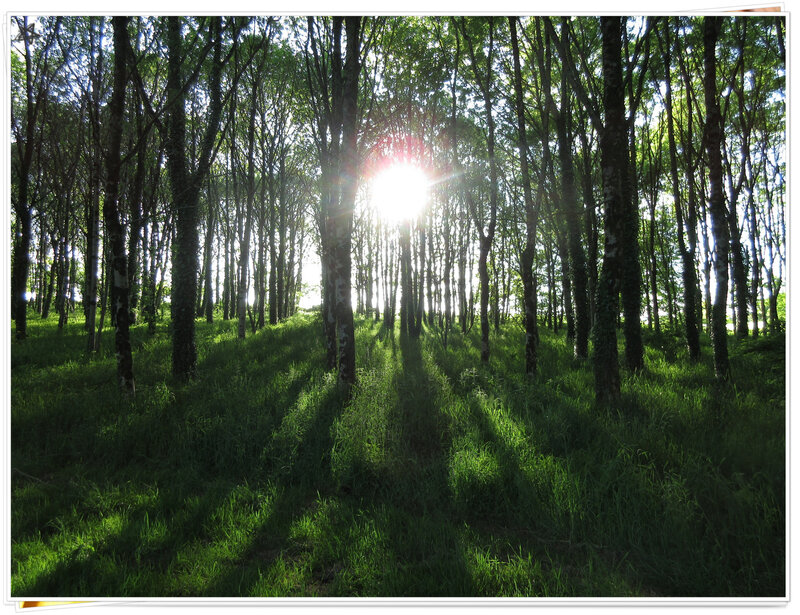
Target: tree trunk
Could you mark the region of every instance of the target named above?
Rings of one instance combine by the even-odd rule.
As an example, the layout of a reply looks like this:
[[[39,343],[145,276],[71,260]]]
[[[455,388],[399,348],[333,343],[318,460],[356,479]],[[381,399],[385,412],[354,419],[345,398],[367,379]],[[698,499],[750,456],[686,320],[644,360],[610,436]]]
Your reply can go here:
[[[413,308],[413,294],[411,264],[410,229],[411,222],[406,220],[401,223],[400,234],[400,270],[401,288],[400,317],[400,325],[401,333],[410,335],[414,328],[413,321],[415,314]]]
[[[126,51],[129,44],[127,28],[128,17],[113,17],[114,43],[114,85],[110,106],[110,139],[106,161],[106,191],[103,208],[104,222],[108,231],[112,265],[108,275],[111,281],[115,330],[115,352],[117,360],[117,374],[119,386],[128,393],[134,394],[135,390],[132,353],[129,334],[129,316],[127,258],[125,247],[125,232],[120,220],[118,205],[119,196],[121,145],[124,117],[125,94],[127,79],[127,66]]]
[[[758,337],[759,333],[758,300],[758,295],[761,284],[760,275],[760,251],[757,246],[758,242],[758,226],[754,195],[755,183],[750,156],[748,154],[747,159],[747,165],[749,169],[748,196],[750,247],[752,280],[750,294],[753,329],[752,337]]]
[[[575,336],[575,326],[573,305],[572,298],[572,286],[569,268],[569,257],[567,243],[565,235],[563,231],[556,230],[557,244],[556,244],[561,270],[561,274],[562,290],[561,295],[562,299],[561,304],[564,309],[564,314],[566,318],[566,336],[567,344],[571,346],[574,344]]]
[[[461,31],[468,43],[466,47],[470,55],[473,72],[482,94],[488,130],[487,139],[487,155],[489,162],[490,200],[490,219],[485,232],[482,227],[483,221],[478,219],[477,212],[470,194],[466,194],[479,236],[479,250],[478,269],[480,284],[481,361],[487,363],[490,355],[488,305],[490,289],[488,267],[488,256],[492,246],[496,225],[498,194],[498,173],[495,152],[495,123],[493,111],[492,74],[493,70],[492,61],[494,45],[494,17],[484,18],[488,20],[489,38],[487,51],[485,76],[481,74],[481,69],[476,59],[474,46],[467,33],[463,17],[461,23]]]
[[[47,319],[52,301],[53,294],[56,283],[56,275],[62,255],[61,254],[61,242],[53,238],[52,242],[54,254],[48,276],[43,270],[41,275],[42,277],[41,290],[38,298],[41,302],[40,311],[42,319]],[[45,262],[43,257],[40,262]]]
[[[700,359],[700,343],[696,309],[698,288],[694,262],[695,245],[690,241],[690,245],[687,250],[685,238],[682,196],[679,185],[679,181],[672,101],[671,70],[671,58],[672,48],[670,42],[670,29],[668,19],[665,23],[665,43],[662,50],[665,72],[666,93],[665,102],[667,118],[668,145],[670,165],[670,171],[678,235],[678,246],[682,264],[682,269],[685,335],[690,359],[694,363]],[[690,176],[690,183],[694,179]],[[691,118],[691,109],[688,114]],[[687,129],[691,131],[691,126]]]
[[[732,276],[736,299],[736,325],[735,330],[737,339],[746,339],[748,335],[748,310],[749,296],[746,267],[744,260],[744,251],[741,241],[735,202],[731,202],[728,219],[731,238],[731,246]]]
[[[574,324],[575,342],[574,353],[577,358],[584,358],[588,357],[589,317],[589,310],[587,292],[586,258],[581,239],[580,220],[575,183],[571,143],[572,139],[569,128],[570,107],[569,102],[569,90],[566,71],[562,70],[561,92],[562,97],[561,108],[557,114],[556,123],[561,177],[563,208],[566,225],[569,256],[569,267],[574,298]]]
[[[275,325],[278,321],[278,309],[277,286],[278,271],[277,268],[277,252],[275,240],[276,224],[276,218],[275,214],[277,197],[276,197],[274,184],[275,180],[273,169],[271,165],[268,173],[269,189],[269,204],[270,208],[269,219],[269,258],[270,266],[269,287],[268,291],[269,295],[268,299],[269,307],[269,325]]]
[[[719,17],[704,17],[704,88],[707,118],[706,123],[705,139],[709,171],[709,197],[716,256],[714,264],[714,271],[716,279],[716,289],[712,313],[712,339],[714,355],[715,374],[718,380],[728,380],[730,376],[730,368],[727,347],[727,321],[726,308],[728,285],[728,253],[730,242],[728,221],[722,189],[722,170],[721,153],[722,125],[716,86],[716,45],[722,22]]]
[[[286,258],[286,229],[287,205],[286,201],[287,197],[285,165],[286,151],[283,147],[279,157],[279,170],[278,174],[279,188],[278,233],[278,250],[276,268],[277,279],[276,280],[276,314],[279,321],[286,317],[284,306],[285,302]]]
[[[605,232],[602,270],[598,282],[597,313],[593,332],[594,342],[593,362],[595,382],[595,392],[598,403],[617,403],[621,395],[615,322],[618,311],[620,260],[623,255],[622,230],[625,221],[626,191],[629,184],[627,176],[630,168],[628,153],[627,125],[625,120],[621,63],[621,34],[622,22],[619,17],[602,17],[601,21],[602,35],[603,95],[605,113],[605,122],[600,141],[605,211],[604,228]]]
[[[248,133],[249,137],[248,144],[247,198],[246,196],[244,233],[241,240],[240,267],[239,266],[240,275],[238,291],[238,326],[237,330],[239,339],[245,339],[247,303],[249,284],[250,239],[251,234],[255,189],[255,128],[256,106],[256,85],[254,82],[251,94],[251,109]]]
[[[660,333],[661,331],[659,312],[657,286],[657,265],[655,239],[656,233],[656,215],[655,211],[656,199],[656,194],[650,199],[649,208],[650,217],[649,226],[650,254],[650,289],[652,296],[652,315],[655,333]]]
[[[18,341],[27,338],[27,289],[30,261],[29,251],[32,238],[31,205],[29,201],[30,173],[33,157],[36,116],[34,102],[34,78],[27,17],[23,17],[21,33],[25,44],[25,81],[27,102],[24,145],[20,144],[20,164],[17,201],[14,208],[16,219],[16,233],[14,242],[11,313],[15,321],[15,336]]]
[[[212,191],[209,184],[208,207],[208,215],[206,223],[206,227],[207,231],[205,245],[205,267],[204,271],[205,279],[205,290],[203,307],[207,323],[213,323],[214,297],[212,283],[213,255],[213,243],[216,219],[215,214],[217,203],[215,198],[216,190]]]
[[[412,336],[414,338],[419,338],[421,332],[424,313],[424,277],[426,253],[426,239],[423,219],[420,217],[418,224],[418,252],[419,256],[418,271],[418,279],[416,299],[416,314]]]
[[[538,216],[538,211],[534,208],[530,183],[530,173],[528,163],[528,145],[525,121],[520,59],[516,25],[517,17],[509,17],[514,68],[514,92],[522,183],[524,200],[526,229],[525,244],[520,259],[520,270],[523,286],[523,294],[525,337],[525,371],[530,377],[537,372],[537,343],[538,333],[537,328],[535,286],[532,272]]]
[[[137,152],[136,167],[130,199],[130,228],[128,242],[128,257],[127,270],[129,286],[129,324],[136,324],[140,290],[139,273],[139,246],[143,220],[142,215],[145,171],[147,163],[146,155],[147,151],[143,142]],[[142,125],[142,105],[141,100],[137,95],[136,116],[137,137],[142,139],[144,131]]]
[[[223,295],[222,299],[223,307],[223,320],[228,320],[230,316],[230,279],[229,275],[230,261],[230,246],[229,233],[226,231],[224,235],[224,261],[223,272],[224,276],[223,281]]]
[[[333,217],[333,269],[332,273],[335,301],[334,308],[337,329],[339,381],[349,386],[356,382],[355,361],[355,340],[351,293],[351,252],[353,217],[358,175],[357,126],[357,105],[358,81],[360,70],[360,41],[361,17],[345,17],[345,24],[347,40],[346,57],[344,65],[341,95],[342,99],[342,137],[340,177],[341,195]]]
[[[167,167],[172,193],[176,232],[172,276],[171,310],[172,320],[172,372],[177,378],[185,380],[195,375],[197,367],[197,351],[195,341],[195,308],[198,280],[199,228],[199,189],[211,163],[212,149],[217,133],[221,113],[220,88],[222,61],[221,18],[212,18],[208,36],[215,40],[210,79],[209,112],[197,165],[194,171],[190,172],[186,155],[186,120],[182,74],[184,59],[180,17],[167,17],[168,74],[167,83],[168,99],[174,101],[167,116],[167,144],[168,162]]]

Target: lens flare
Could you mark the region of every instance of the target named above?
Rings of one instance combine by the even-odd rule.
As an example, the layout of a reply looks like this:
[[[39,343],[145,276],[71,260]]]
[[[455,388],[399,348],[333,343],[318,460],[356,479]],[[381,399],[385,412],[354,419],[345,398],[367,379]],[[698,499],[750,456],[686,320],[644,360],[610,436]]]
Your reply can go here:
[[[415,165],[404,163],[400,163],[391,166],[376,175],[372,180],[371,202],[373,206],[383,220],[390,223],[398,223],[402,221],[412,219],[419,215],[427,203],[429,181],[424,171]]]

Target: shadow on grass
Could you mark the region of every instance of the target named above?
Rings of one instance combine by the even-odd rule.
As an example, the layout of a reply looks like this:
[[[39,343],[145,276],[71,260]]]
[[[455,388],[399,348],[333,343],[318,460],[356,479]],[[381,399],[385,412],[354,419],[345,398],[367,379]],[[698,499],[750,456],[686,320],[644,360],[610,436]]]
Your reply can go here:
[[[249,596],[262,577],[262,572],[279,559],[290,558],[294,555],[294,546],[290,540],[290,531],[294,523],[314,505],[316,496],[321,493],[330,493],[332,482],[330,472],[331,426],[341,407],[345,394],[331,382],[314,405],[314,415],[292,447],[290,453],[281,458],[279,451],[270,477],[276,496],[270,503],[270,512],[264,520],[248,534],[246,549],[228,564],[223,572],[210,581],[201,594],[209,596]]]
[[[783,476],[769,476],[770,492],[750,480],[774,465],[770,451],[748,453],[747,439],[761,427],[773,407],[758,413],[750,397],[715,397],[739,404],[712,438],[704,420],[674,418],[679,399],[659,399],[670,379],[669,362],[625,383],[634,409],[598,411],[591,403],[591,370],[567,354],[562,339],[543,333],[539,375],[530,381],[522,373],[522,333],[515,329],[493,336],[490,365],[479,363],[476,332],[465,338],[454,330],[448,352],[429,340],[413,340],[373,323],[358,326],[361,384],[346,404],[331,374],[322,374],[322,344],[311,320],[300,318],[237,341],[232,324],[199,325],[200,378],[187,386],[168,386],[163,374],[168,339],[144,348],[157,364],[142,370],[141,395],[132,403],[120,399],[111,388],[64,385],[64,402],[20,393],[12,418],[12,465],[20,470],[12,478],[12,575],[15,595],[369,595],[373,596],[582,595],[726,595],[781,592]],[[745,367],[754,352],[733,358]],[[736,460],[717,464],[721,450]]]
[[[344,541],[325,562],[323,569],[336,571],[328,589],[332,594],[382,596],[469,596],[475,593],[471,575],[462,556],[459,527],[453,521],[447,481],[448,470],[449,420],[445,413],[442,385],[423,354],[423,342],[400,333],[397,345],[400,352],[385,376],[393,394],[388,401],[381,399],[373,411],[368,399],[357,400],[366,412],[379,411],[381,422],[366,439],[377,444],[380,450],[366,457],[344,456],[345,469],[340,474],[340,497],[337,503],[351,521],[337,528]]]
[[[30,414],[23,405],[14,424],[14,463],[23,473],[16,477],[13,491],[22,495],[12,499],[15,509],[35,500],[40,506],[33,524],[16,515],[12,534],[16,543],[34,541],[43,526],[47,532],[40,537],[59,552],[37,575],[28,575],[24,584],[15,583],[14,594],[59,596],[175,594],[177,590],[166,581],[187,546],[209,538],[212,515],[241,484],[271,485],[287,465],[293,470],[282,480],[290,488],[303,471],[319,475],[318,453],[328,445],[317,441],[310,452],[315,464],[281,458],[269,448],[286,415],[302,404],[303,395],[312,394],[315,352],[309,353],[309,343],[316,343],[310,327],[302,326],[304,336],[288,325],[284,331],[263,332],[243,342],[236,340],[207,344],[200,363],[200,372],[211,369],[204,377],[176,389],[142,379],[139,397],[132,401],[121,398],[115,390],[85,393],[85,406],[73,409],[73,422],[59,422],[54,432],[45,414]],[[130,504],[122,510],[105,510],[91,494],[154,488],[158,495],[144,504]],[[196,578],[187,585],[189,593],[205,593],[206,585]],[[331,404],[321,400],[321,421],[331,421]],[[329,430],[317,422],[306,433],[312,439]],[[76,546],[58,539],[84,534]],[[197,327],[202,333],[219,334],[219,327]],[[40,492],[24,497],[33,483]],[[34,464],[39,478],[24,471]]]

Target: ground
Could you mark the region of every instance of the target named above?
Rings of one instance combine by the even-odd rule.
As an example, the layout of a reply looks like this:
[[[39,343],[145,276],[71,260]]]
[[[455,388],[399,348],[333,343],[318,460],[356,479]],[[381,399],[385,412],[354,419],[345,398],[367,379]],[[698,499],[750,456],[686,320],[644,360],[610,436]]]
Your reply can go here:
[[[492,334],[490,364],[480,364],[478,332],[451,332],[446,350],[435,327],[415,342],[369,319],[356,319],[358,383],[349,402],[324,364],[321,323],[315,314],[303,313],[238,341],[234,322],[198,323],[199,374],[185,385],[170,378],[170,345],[166,322],[151,336],[143,325],[132,328],[137,394],[132,401],[116,389],[112,333],[106,331],[101,356],[87,358],[81,322],[58,332],[54,321],[30,320],[30,338],[11,347],[11,590],[14,597],[197,596],[779,596],[785,595],[785,354],[783,335],[730,343],[733,385],[715,386],[707,338],[699,365],[690,366],[679,336],[646,334],[646,372],[623,377],[623,402],[617,409],[594,406],[590,364],[573,359],[561,333],[541,329],[540,372],[533,380],[523,376],[523,329],[511,320]]]

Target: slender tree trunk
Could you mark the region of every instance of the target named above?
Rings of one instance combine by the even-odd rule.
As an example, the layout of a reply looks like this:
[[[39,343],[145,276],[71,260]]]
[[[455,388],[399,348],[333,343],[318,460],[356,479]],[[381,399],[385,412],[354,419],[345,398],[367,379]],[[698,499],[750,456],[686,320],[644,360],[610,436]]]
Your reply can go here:
[[[715,373],[718,380],[728,380],[730,376],[730,369],[727,347],[727,324],[726,307],[728,284],[728,253],[730,240],[728,222],[722,189],[722,167],[721,154],[722,124],[716,87],[716,45],[722,23],[719,17],[704,17],[704,86],[707,117],[705,139],[709,171],[709,197],[716,256],[714,267],[716,282],[716,290],[712,313],[712,339],[714,354]]]
[[[287,207],[286,200],[287,198],[285,164],[286,152],[283,148],[279,156],[279,170],[278,174],[279,186],[278,239],[278,250],[276,268],[277,277],[276,282],[276,300],[277,306],[276,311],[278,320],[283,320],[286,316],[284,307],[285,301],[286,257],[286,223]]]
[[[587,240],[587,294],[589,310],[589,324],[590,331],[595,321],[596,305],[598,246],[597,217],[594,190],[592,156],[588,140],[585,131],[589,128],[581,127],[578,132],[581,140],[583,169],[582,176],[582,190],[585,207],[584,216],[584,223]]]
[[[168,170],[172,192],[177,230],[175,253],[173,257],[173,280],[172,305],[173,337],[172,370],[176,377],[187,379],[196,373],[197,353],[194,338],[194,308],[197,285],[196,277],[198,245],[197,228],[198,217],[192,193],[191,178],[188,171],[185,149],[186,143],[186,123],[184,99],[182,88],[183,41],[179,17],[168,17],[167,22],[167,31],[169,55],[168,98],[174,101],[169,113],[167,142]]]
[[[147,289],[146,318],[148,325],[148,333],[155,333],[156,323],[156,303],[157,299],[156,294],[156,261],[159,257],[157,240],[158,236],[158,221],[155,216],[155,202],[153,202],[151,211],[152,227],[150,239],[149,256],[150,254],[149,267],[147,273]]]
[[[224,238],[224,246],[223,287],[223,296],[222,300],[223,304],[223,320],[228,320],[230,316],[230,303],[229,299],[230,295],[230,279],[229,275],[230,263],[229,235],[226,231]]]
[[[245,339],[247,303],[249,284],[250,238],[251,234],[255,189],[255,128],[256,106],[256,86],[254,82],[251,94],[251,109],[249,126],[248,155],[247,194],[245,209],[245,220],[244,233],[241,242],[239,291],[238,295],[238,339]]]
[[[16,220],[16,231],[14,242],[11,313],[15,321],[15,336],[18,341],[27,338],[27,290],[30,260],[29,254],[32,237],[31,205],[29,201],[30,173],[33,157],[36,116],[33,102],[34,96],[34,86],[33,63],[28,32],[28,17],[23,17],[23,27],[21,32],[25,45],[25,55],[26,91],[28,103],[26,110],[25,141],[21,149],[17,201],[14,208]]]
[[[753,175],[750,157],[748,154],[747,163],[749,170],[750,180],[748,184],[748,197],[750,246],[752,278],[750,296],[753,327],[753,337],[758,337],[759,333],[759,328],[758,307],[757,303],[759,290],[761,285],[760,274],[760,252],[757,246],[758,240],[758,225],[754,194],[755,182]]]
[[[121,145],[124,117],[125,94],[127,79],[127,64],[126,51],[129,44],[127,28],[128,17],[113,17],[114,43],[114,84],[110,107],[110,140],[106,161],[106,191],[103,210],[105,224],[108,231],[112,265],[109,274],[111,280],[115,329],[115,350],[117,361],[117,375],[120,388],[133,395],[135,390],[132,353],[129,334],[129,317],[127,259],[125,247],[125,232],[120,220],[118,205],[119,196]]]
[[[500,290],[502,282],[502,278],[500,274],[500,267],[497,260],[502,260],[502,255],[498,257],[496,250],[490,251],[491,257],[491,268],[492,272],[491,276],[492,280],[491,287],[492,290],[491,297],[492,324],[496,333],[499,329],[500,321]]]
[[[650,199],[649,210],[650,215],[649,228],[650,252],[650,289],[652,296],[652,307],[654,328],[656,333],[661,333],[659,311],[657,285],[657,265],[655,239],[656,233],[656,216],[655,209],[656,201],[655,196]]]
[[[525,326],[525,371],[530,377],[537,372],[537,343],[536,292],[532,270],[538,217],[538,211],[534,208],[530,182],[530,173],[528,163],[528,145],[525,121],[520,59],[516,25],[517,17],[509,17],[514,68],[514,92],[522,183],[525,208],[526,233],[524,246],[520,259],[520,270],[523,286],[524,322]]]
[[[623,254],[620,263],[620,291],[624,318],[623,329],[625,340],[625,362],[630,372],[637,372],[644,368],[644,352],[641,328],[641,295],[642,273],[639,242],[638,179],[636,165],[635,97],[633,91],[633,75],[629,74],[627,79],[630,105],[628,127],[629,146],[626,148],[630,167],[626,183],[623,187],[624,200],[622,231]],[[621,18],[621,36],[624,36],[627,18]],[[650,49],[646,42],[646,49]]]
[[[731,210],[728,217],[731,240],[731,247],[732,277],[736,300],[736,323],[735,330],[737,339],[746,339],[748,335],[748,307],[749,297],[746,266],[744,260],[744,249],[741,242],[741,235],[735,210],[736,206],[735,202],[731,202],[730,206]]]
[[[691,241],[688,250],[684,235],[684,221],[682,195],[680,190],[677,160],[677,151],[674,126],[671,77],[671,57],[672,47],[670,41],[670,23],[666,20],[664,29],[665,41],[662,50],[665,72],[666,93],[665,102],[667,118],[668,146],[673,197],[676,216],[678,236],[678,246],[682,264],[684,319],[685,334],[690,360],[694,362],[698,361],[700,357],[700,344],[696,308],[697,300],[696,296],[698,288],[694,262],[695,246]]]
[[[401,286],[400,323],[401,333],[408,334],[412,333],[414,316],[413,305],[413,294],[411,264],[410,227],[411,222],[406,220],[401,223],[400,234],[400,272]]]
[[[278,307],[277,284],[278,275],[277,262],[277,251],[275,239],[275,234],[277,226],[276,221],[276,197],[274,183],[275,180],[274,173],[270,165],[269,176],[269,194],[270,212],[269,219],[270,223],[269,236],[270,267],[269,290],[269,324],[274,325],[278,323]]]
[[[492,75],[493,70],[492,61],[494,46],[494,19],[491,15],[488,19],[489,39],[485,63],[486,67],[484,75],[475,54],[475,47],[468,34],[464,19],[460,19],[461,33],[468,43],[466,47],[469,53],[474,76],[482,94],[488,130],[487,139],[487,155],[489,162],[489,184],[490,190],[489,201],[489,222],[485,232],[482,227],[483,221],[478,218],[477,210],[468,191],[464,192],[479,235],[479,251],[478,264],[480,287],[481,358],[481,362],[488,363],[490,352],[488,306],[490,290],[488,267],[488,258],[494,237],[496,225],[498,196],[498,173],[495,152],[495,123],[493,110]]]
[[[94,345],[93,352],[98,353],[101,348],[101,338],[104,326],[109,297],[113,289],[111,285],[112,278],[109,274],[112,265],[111,260],[110,252],[108,248],[108,238],[106,235],[102,243],[101,269],[99,282],[100,296],[100,314],[99,321],[94,338]],[[111,326],[115,326],[114,322]]]
[[[424,223],[421,218],[418,223],[419,255],[418,278],[416,301],[416,316],[412,333],[412,337],[419,338],[421,331],[424,314],[424,280],[426,239],[425,234]]]
[[[266,220],[261,215],[258,226],[258,261],[257,268],[258,272],[257,279],[257,324],[258,328],[263,328],[265,324],[266,274],[266,245],[265,230]]]
[[[206,254],[205,281],[204,310],[207,323],[213,323],[214,298],[212,282],[213,258],[213,243],[216,220],[215,212],[218,205],[215,198],[216,190],[211,191],[211,186],[209,186],[209,195],[207,225],[206,223],[207,232],[205,250]]]
[[[585,359],[588,355],[589,313],[587,287],[586,258],[581,239],[580,224],[580,214],[578,208],[571,148],[571,136],[569,132],[569,118],[571,111],[569,105],[569,90],[566,71],[562,70],[562,103],[556,119],[561,177],[563,208],[566,225],[569,259],[568,263],[574,297],[574,325],[575,343],[574,352],[576,357]],[[565,284],[565,302],[568,312],[568,338],[570,329],[571,311],[566,295],[568,289]],[[562,257],[566,266],[567,252],[563,251]]]
[[[601,22],[602,34],[603,96],[605,112],[605,123],[600,142],[603,172],[603,186],[605,206],[603,265],[598,283],[597,318],[594,329],[594,349],[593,358],[596,398],[599,403],[614,403],[619,401],[621,395],[615,322],[618,311],[620,261],[624,253],[622,232],[625,223],[626,193],[629,183],[627,176],[630,166],[628,151],[627,125],[625,120],[621,62],[621,34],[622,22],[619,17],[602,17]]]
[[[44,267],[41,272],[41,283],[37,298],[40,302],[40,314],[42,319],[47,319],[52,301],[53,294],[56,283],[56,275],[61,257],[61,244],[54,236],[52,241],[53,251],[53,258],[48,272],[44,272]],[[44,263],[44,257],[41,257],[40,263]]]
[[[167,144],[168,162],[167,167],[172,193],[176,232],[172,276],[171,310],[172,320],[172,371],[177,378],[186,380],[196,374],[197,352],[195,341],[195,306],[197,293],[199,244],[199,210],[198,206],[199,188],[210,166],[213,145],[216,138],[221,113],[220,86],[222,63],[221,18],[212,18],[208,35],[214,40],[213,60],[210,79],[209,112],[196,169],[190,173],[186,153],[186,121],[182,75],[184,59],[180,17],[167,17],[168,72],[167,85],[168,100],[173,101],[167,120]]]
[[[147,163],[146,156],[146,147],[142,144],[137,153],[135,174],[133,179],[132,192],[130,198],[130,229],[128,243],[128,261],[127,268],[129,287],[129,324],[136,324],[140,290],[139,273],[139,245],[143,221],[142,214],[145,172]],[[141,138],[143,133],[142,120],[142,104],[137,95],[136,116],[137,136]]]
[[[357,104],[358,82],[360,70],[360,43],[361,17],[345,17],[347,43],[342,86],[342,131],[341,164],[341,195],[333,219],[333,279],[338,349],[339,381],[349,386],[355,383],[356,379],[354,322],[351,301],[351,254],[353,215],[358,175],[357,126]]]
[[[569,256],[566,238],[563,231],[556,231],[557,241],[556,245],[561,269],[561,286],[562,290],[561,295],[562,299],[561,304],[564,309],[564,314],[566,318],[566,336],[567,342],[571,347],[574,343],[575,337],[575,326],[573,305],[572,298],[572,286],[569,268]]]
[[[58,327],[60,331],[66,325],[69,306],[69,289],[72,282],[70,264],[67,255],[70,250],[69,243],[70,229],[68,212],[64,211],[64,234],[62,240],[63,246],[59,277],[57,303],[57,310],[59,314]]]
[[[437,272],[438,268],[436,263],[434,247],[434,240],[435,234],[433,231],[433,214],[429,211],[426,217],[426,225],[432,232],[424,231],[428,241],[427,256],[427,261],[423,256],[423,259],[426,263],[426,275],[425,279],[426,285],[427,307],[427,324],[431,326],[434,324],[434,319],[437,312],[441,313],[441,304],[438,298],[434,298],[434,276]],[[437,291],[440,285],[436,284]]]

